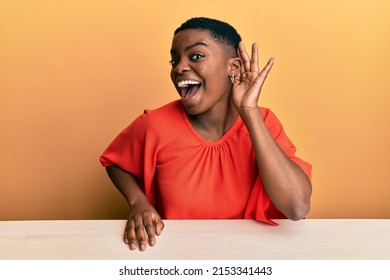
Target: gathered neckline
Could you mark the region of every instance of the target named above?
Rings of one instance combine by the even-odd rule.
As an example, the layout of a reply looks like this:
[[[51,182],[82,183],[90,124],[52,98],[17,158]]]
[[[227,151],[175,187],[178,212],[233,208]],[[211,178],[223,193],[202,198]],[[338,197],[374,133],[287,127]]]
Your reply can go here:
[[[179,102],[179,106],[181,115],[187,127],[194,136],[201,142],[206,145],[211,146],[219,145],[226,141],[226,139],[230,137],[230,135],[236,131],[236,127],[238,127],[242,122],[239,113],[231,126],[225,133],[222,137],[217,140],[214,141],[208,140],[204,138],[198,133],[189,120],[184,108],[184,107],[181,102]]]

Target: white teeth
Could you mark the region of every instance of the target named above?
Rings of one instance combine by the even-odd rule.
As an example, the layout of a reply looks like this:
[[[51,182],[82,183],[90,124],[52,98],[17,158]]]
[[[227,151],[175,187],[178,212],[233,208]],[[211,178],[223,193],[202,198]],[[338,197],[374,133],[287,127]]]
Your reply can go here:
[[[181,81],[178,83],[178,87],[188,87],[189,85],[200,84],[200,82],[192,80],[183,80],[185,81]]]

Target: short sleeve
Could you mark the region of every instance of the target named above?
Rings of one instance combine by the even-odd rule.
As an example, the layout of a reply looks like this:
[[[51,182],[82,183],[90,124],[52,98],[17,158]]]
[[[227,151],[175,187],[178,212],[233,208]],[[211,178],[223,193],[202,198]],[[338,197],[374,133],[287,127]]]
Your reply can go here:
[[[154,177],[156,166],[157,141],[152,129],[148,129],[149,125],[148,111],[145,110],[144,114],[135,119],[132,123],[117,136],[100,157],[100,161],[103,166],[108,167],[106,166],[116,165],[122,169],[136,176],[145,194],[151,203],[154,205],[156,200],[155,193],[155,186]]]

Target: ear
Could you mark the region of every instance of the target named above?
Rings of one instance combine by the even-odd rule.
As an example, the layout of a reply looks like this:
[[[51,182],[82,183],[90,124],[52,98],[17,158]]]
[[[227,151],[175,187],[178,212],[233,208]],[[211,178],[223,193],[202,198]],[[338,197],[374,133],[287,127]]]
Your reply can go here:
[[[242,67],[241,63],[242,63],[240,58],[236,57],[229,59],[229,67],[228,71],[230,76],[232,75],[235,76],[239,73],[240,73],[241,67]]]

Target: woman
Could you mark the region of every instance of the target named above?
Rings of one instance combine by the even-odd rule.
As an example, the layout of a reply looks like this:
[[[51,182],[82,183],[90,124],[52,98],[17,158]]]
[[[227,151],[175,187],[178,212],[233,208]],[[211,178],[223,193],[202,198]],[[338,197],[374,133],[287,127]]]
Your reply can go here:
[[[253,43],[251,58],[247,53],[239,35],[233,27],[221,21],[205,18],[193,18],[184,23],[175,31],[171,51],[171,79],[181,99],[154,110],[147,110],[140,116],[115,139],[100,158],[112,181],[129,203],[130,213],[124,235],[124,241],[132,249],[146,250],[147,244],[154,247],[157,235],[162,232],[164,225],[162,219],[212,219],[247,218],[274,224],[271,218],[303,219],[310,209],[311,185],[310,180],[311,166],[295,156],[295,148],[285,134],[279,121],[269,109],[257,107],[262,86],[273,64],[272,58],[260,72],[258,64],[258,47]]]

